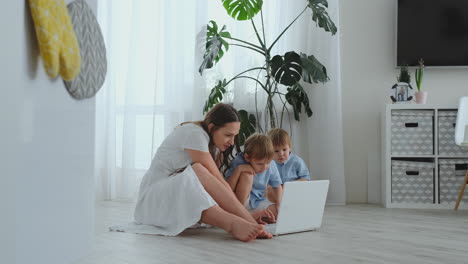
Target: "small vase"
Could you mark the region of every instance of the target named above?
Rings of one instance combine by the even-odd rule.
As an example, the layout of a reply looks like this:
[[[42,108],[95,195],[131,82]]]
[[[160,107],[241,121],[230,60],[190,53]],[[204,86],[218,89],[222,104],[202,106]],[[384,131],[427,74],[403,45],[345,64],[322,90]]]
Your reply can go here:
[[[415,95],[416,103],[419,104],[426,104],[427,102],[428,92],[424,91],[419,91],[421,92],[416,92]]]

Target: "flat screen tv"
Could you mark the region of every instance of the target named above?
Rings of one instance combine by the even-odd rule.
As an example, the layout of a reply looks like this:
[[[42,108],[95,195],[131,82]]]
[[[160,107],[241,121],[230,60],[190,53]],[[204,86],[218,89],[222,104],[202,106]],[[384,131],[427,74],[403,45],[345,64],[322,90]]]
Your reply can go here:
[[[398,0],[397,29],[397,66],[407,65],[414,66],[418,65],[418,61],[421,57],[427,66],[468,66],[468,0]]]

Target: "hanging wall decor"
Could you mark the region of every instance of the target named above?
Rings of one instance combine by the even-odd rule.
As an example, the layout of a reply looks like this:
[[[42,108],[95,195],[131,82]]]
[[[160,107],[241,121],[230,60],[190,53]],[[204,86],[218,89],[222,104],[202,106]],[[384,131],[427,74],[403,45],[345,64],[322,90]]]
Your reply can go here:
[[[64,80],[72,80],[77,76],[80,70],[80,54],[79,47],[64,0],[29,0],[30,8],[38,41],[40,52],[45,69],[49,77],[56,78],[59,73]]]
[[[106,50],[103,37],[98,22],[91,9],[84,0],[76,0],[68,5],[68,9],[74,29],[75,30],[80,48],[81,58],[81,68],[80,72],[76,78],[70,81],[64,81],[66,87],[71,96],[76,99],[86,99],[94,96],[103,85],[107,71],[107,67]]]

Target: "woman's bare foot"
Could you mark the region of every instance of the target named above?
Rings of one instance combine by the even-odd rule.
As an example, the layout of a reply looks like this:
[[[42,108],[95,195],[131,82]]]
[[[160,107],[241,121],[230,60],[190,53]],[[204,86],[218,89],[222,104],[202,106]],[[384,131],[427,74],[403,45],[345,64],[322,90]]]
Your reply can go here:
[[[261,225],[252,223],[240,218],[239,218],[232,221],[231,226],[228,232],[232,234],[235,238],[241,241],[246,242],[250,241],[256,238],[264,228]]]
[[[265,230],[264,229],[262,225],[261,228],[261,229],[256,238],[261,239],[269,239],[273,238],[272,234],[269,232]]]
[[[256,238],[272,238],[271,234],[267,232],[263,229],[263,225],[254,222],[250,222],[238,216],[230,214],[217,205],[215,205],[203,211],[201,221],[204,223],[212,225],[219,227],[223,229],[232,235],[237,239],[246,242],[250,241]]]

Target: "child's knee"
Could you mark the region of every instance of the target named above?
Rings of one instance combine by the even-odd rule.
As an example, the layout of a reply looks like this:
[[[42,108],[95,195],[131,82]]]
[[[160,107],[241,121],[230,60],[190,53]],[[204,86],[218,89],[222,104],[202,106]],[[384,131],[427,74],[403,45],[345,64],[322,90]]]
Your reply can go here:
[[[251,183],[253,182],[253,177],[255,176],[251,173],[243,172],[240,174],[240,180],[244,182]]]

